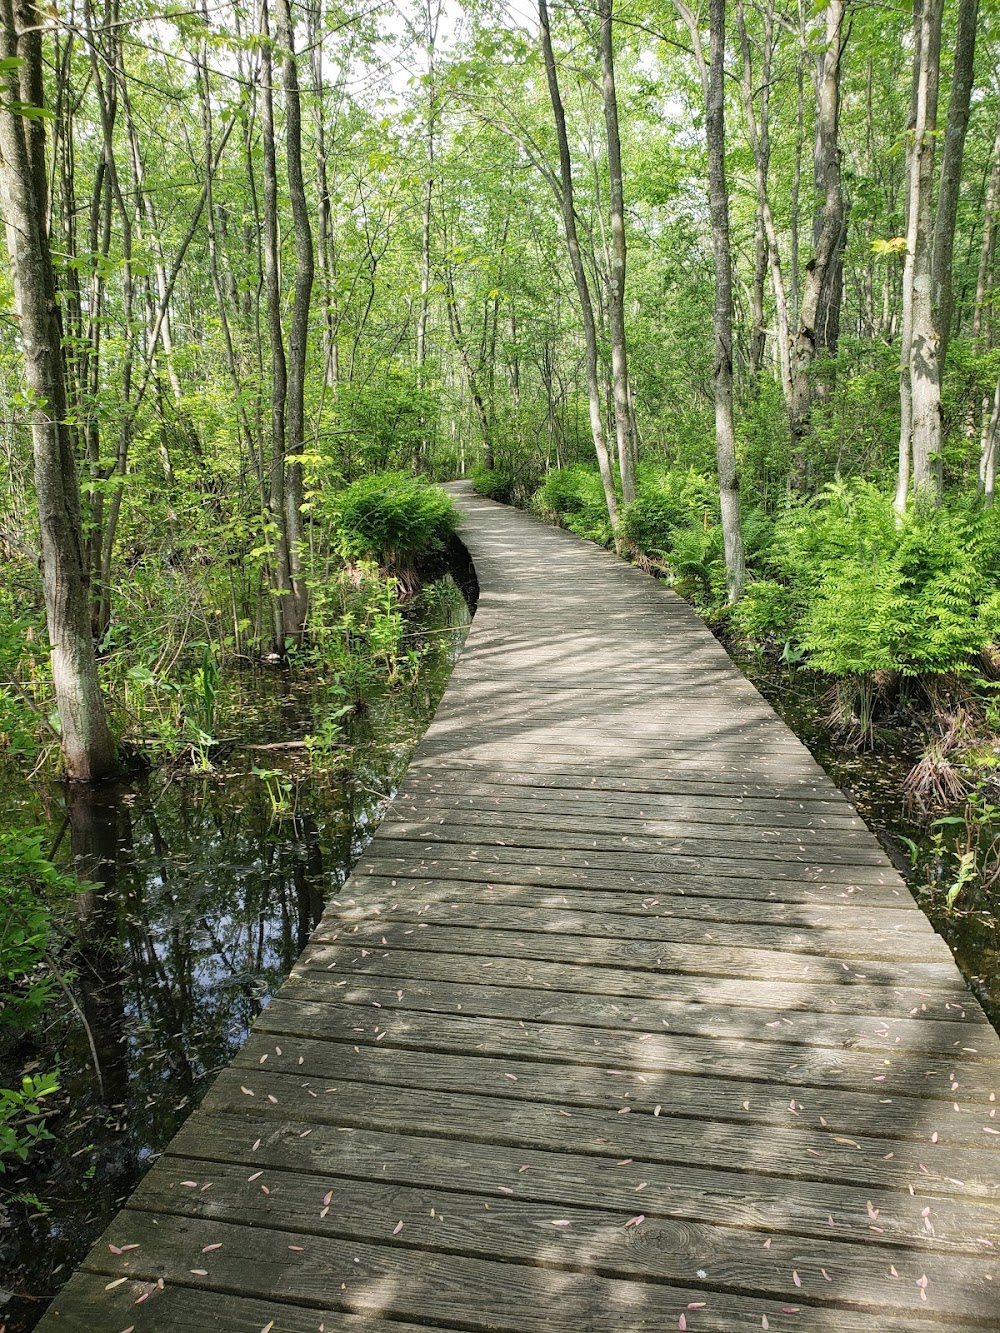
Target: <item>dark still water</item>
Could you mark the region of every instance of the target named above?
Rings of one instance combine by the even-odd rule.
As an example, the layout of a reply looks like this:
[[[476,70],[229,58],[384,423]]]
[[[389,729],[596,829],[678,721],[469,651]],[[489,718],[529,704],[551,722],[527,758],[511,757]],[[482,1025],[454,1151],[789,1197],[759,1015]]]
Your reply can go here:
[[[0,1178],[0,1333],[25,1333],[204,1093],[212,1078],[244,1042],[248,1029],[290,969],[324,909],[369,841],[440,698],[468,628],[474,597],[466,569],[428,582],[407,611],[408,644],[420,658],[407,684],[378,688],[311,762],[303,743],[331,712],[330,687],[308,673],[250,669],[226,674],[228,735],[239,734],[214,756],[212,773],[160,769],[137,782],[91,794],[0,779],[0,824],[7,828],[44,826],[55,858],[95,883],[94,891],[79,895],[67,926],[76,936],[70,1001],[56,1006],[39,1029],[0,1043],[0,1087],[18,1087],[23,1074],[59,1069],[61,1089],[47,1123],[55,1138]]]

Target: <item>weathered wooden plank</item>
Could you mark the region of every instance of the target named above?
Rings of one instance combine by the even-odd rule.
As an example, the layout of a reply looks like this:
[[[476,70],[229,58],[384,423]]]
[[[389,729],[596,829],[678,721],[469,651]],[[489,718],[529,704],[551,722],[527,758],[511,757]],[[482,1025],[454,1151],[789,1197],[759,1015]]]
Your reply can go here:
[[[997,1240],[997,1205],[968,1198],[948,1198],[928,1190],[922,1176],[911,1194],[873,1186],[861,1191],[833,1182],[802,1182],[746,1173],[741,1176],[688,1163],[667,1168],[644,1159],[580,1154],[570,1135],[555,1152],[397,1130],[387,1133],[368,1126],[331,1125],[278,1118],[241,1107],[242,1115],[223,1111],[201,1114],[180,1130],[167,1152],[199,1158],[207,1164],[196,1178],[200,1185],[211,1180],[211,1162],[247,1163],[248,1174],[265,1167],[324,1172],[336,1176],[482,1192],[560,1205],[599,1206],[632,1212],[640,1194],[642,1210],[654,1215],[752,1228],[767,1234],[839,1239],[885,1247],[993,1255]]]
[[[533,709],[525,704],[516,718],[512,710],[485,707],[477,700],[438,715],[426,734],[429,745],[440,738],[468,743],[501,739],[512,743],[551,747],[557,753],[567,746],[570,751],[580,747],[642,754],[647,750],[660,760],[675,757],[682,761],[704,761],[723,754],[749,759],[751,766],[765,753],[770,759],[780,755],[793,764],[806,763],[811,771],[815,761],[777,720],[750,725],[722,724],[721,719],[686,717],[683,739],[679,739],[677,722],[669,716],[641,723],[619,715],[612,702],[602,710],[600,722],[575,709],[555,712],[540,700]]]
[[[431,839],[431,830],[401,834],[397,825],[387,825],[380,830],[378,849],[380,857],[405,856],[416,859],[437,853],[448,857],[521,865],[575,866],[631,874],[658,872],[679,876],[694,874],[719,878],[755,878],[776,881],[804,881],[833,880],[853,884],[903,884],[890,864],[862,864],[832,857],[767,859],[694,853],[640,852],[561,844],[559,839],[512,829],[510,845],[484,837],[479,829],[462,838],[460,831],[448,831],[446,836]]]
[[[597,1327],[660,1333],[693,1303],[703,1302],[706,1288],[602,1278],[540,1263],[512,1265],[413,1248],[391,1235],[381,1244],[245,1226],[220,1221],[133,1210],[121,1219],[140,1248],[117,1257],[92,1252],[86,1270],[96,1273],[194,1285],[193,1263],[206,1273],[198,1287],[219,1292],[237,1291],[258,1301],[276,1294],[281,1301],[319,1308],[328,1307],[383,1318],[426,1316],[457,1329],[529,1333]],[[702,1330],[760,1329],[764,1315],[773,1329],[802,1328],[775,1298],[715,1296],[699,1321]],[[871,1313],[814,1307],[800,1299],[796,1313],[807,1310],[811,1329],[844,1333],[871,1333]],[[902,1315],[880,1317],[880,1327],[895,1333],[913,1333]],[[199,1262],[200,1252],[209,1244],[220,1247]],[[154,1245],[158,1258],[151,1262],[149,1254]]]
[[[448,784],[438,778],[422,783],[410,777],[405,780],[395,801],[396,806],[415,801],[428,811],[439,808],[450,810],[486,810],[509,814],[533,813],[582,818],[591,814],[623,821],[672,820],[679,823],[717,828],[736,825],[740,829],[781,829],[789,833],[799,830],[849,830],[871,839],[862,820],[829,802],[818,815],[801,810],[787,802],[768,802],[762,810],[760,802],[664,797],[638,793],[623,798],[619,793],[591,794],[590,790],[553,793],[542,788],[511,791],[498,784],[457,782]]]
[[[530,769],[539,761],[547,772],[556,757],[574,768],[597,766],[611,773],[634,773],[637,767],[650,769],[653,776],[682,777],[720,781],[727,778],[735,784],[751,780],[770,783],[774,792],[793,795],[798,785],[816,781],[822,772],[808,754],[776,753],[754,748],[694,745],[689,749],[658,744],[640,745],[630,740],[603,743],[590,737],[574,744],[538,734],[528,738],[513,734],[503,735],[501,730],[476,734],[466,731],[429,734],[420,748],[419,764],[447,755],[452,763],[464,758],[492,770],[498,763],[513,762]]]
[[[876,959],[850,959],[814,954],[803,954],[772,948],[731,947],[701,943],[676,944],[663,940],[597,938],[593,935],[515,934],[483,927],[472,929],[388,921],[364,927],[365,939],[354,946],[406,950],[461,952],[500,958],[513,955],[585,965],[618,966],[677,974],[827,982],[847,985],[860,982],[893,985],[913,984],[954,990],[954,965],[950,957],[931,961],[886,962]],[[315,942],[350,943],[339,922],[324,919],[313,936]]]
[[[554,1103],[482,1095],[398,1088],[389,1099],[374,1101],[369,1087],[331,1076],[312,1080],[270,1072],[265,1065],[253,1073],[229,1067],[221,1073],[203,1102],[207,1110],[231,1113],[245,1109],[249,1101],[276,1125],[285,1119],[339,1126],[367,1127],[558,1151],[570,1140],[577,1153],[638,1158],[671,1166],[696,1165],[732,1173],[732,1188],[738,1191],[740,1175],[751,1174],[852,1185],[860,1192],[875,1186],[905,1191],[922,1183],[937,1195],[1000,1202],[1000,1151],[930,1143],[932,1124],[928,1119],[926,1144],[866,1136],[861,1126],[851,1138],[805,1127],[760,1129],[724,1121],[702,1121],[668,1115],[632,1114],[575,1106],[571,1112]],[[660,1094],[666,1098],[670,1081],[664,1080]]]
[[[889,1053],[852,1051],[803,1044],[773,1042],[760,1049],[753,1027],[741,1039],[718,1036],[706,1039],[666,1031],[651,1036],[593,1025],[582,1028],[539,1020],[531,1022],[467,1016],[377,1011],[366,1013],[331,1002],[313,1005],[277,997],[259,1018],[260,1031],[318,1036],[349,1043],[380,1043],[383,1050],[395,1047],[432,1051],[477,1053],[485,1050],[497,1057],[617,1068],[645,1074],[649,1106],[658,1100],[655,1089],[666,1081],[652,1076],[670,1073],[701,1073],[720,1078],[740,1078],[752,1056],[755,1077],[809,1088],[838,1087],[868,1091],[884,1099],[898,1094],[944,1100],[946,1108],[927,1108],[926,1115],[939,1115],[961,1099],[979,1103],[985,1120],[1000,1094],[1000,1061],[992,1044],[965,1058],[951,1054],[931,1056],[917,1038],[912,1048],[898,1047]],[[508,1072],[501,1062],[498,1077]]]
[[[606,853],[616,858],[619,864],[637,864],[642,868],[669,868],[670,864],[697,866],[703,869],[718,865],[722,874],[745,872],[764,862],[764,872],[779,875],[783,869],[822,862],[825,866],[848,865],[852,871],[876,867],[891,871],[891,861],[877,845],[859,849],[842,845],[832,837],[813,848],[805,840],[777,841],[771,847],[731,834],[728,838],[716,836],[710,841],[690,836],[656,837],[628,833],[588,832],[568,826],[547,827],[544,818],[519,817],[514,821],[487,817],[484,811],[476,820],[448,819],[429,814],[419,821],[402,817],[391,807],[382,828],[383,840],[399,840],[491,847],[495,845],[519,848],[529,852],[540,849]]]
[[[816,931],[880,931],[925,936],[934,930],[922,912],[913,912],[912,903],[889,897],[872,905],[867,899],[827,902],[794,902],[738,896],[708,898],[662,890],[654,894],[621,889],[609,893],[598,887],[543,889],[536,885],[492,883],[487,873],[465,880],[359,876],[329,904],[329,916],[345,917],[357,913],[422,911],[428,904],[509,904],[513,906],[561,909],[574,912],[637,917],[641,920],[657,918],[706,924],[751,923]]]
[[[599,725],[612,716],[615,723],[627,721],[646,730],[671,726],[675,735],[683,724],[692,730],[725,725],[727,735],[772,735],[782,730],[782,742],[787,742],[787,731],[777,714],[747,686],[745,692],[727,693],[725,706],[717,690],[692,694],[676,685],[657,688],[647,686],[640,690],[609,687],[599,693],[581,688],[562,690],[533,685],[513,688],[505,681],[480,682],[474,677],[456,680],[435,716],[436,724],[467,718],[523,720],[538,718],[565,720],[573,716],[597,719]]]
[[[341,924],[339,937],[344,943],[355,937],[364,942],[379,940],[388,921],[408,923],[404,929],[434,927],[502,930],[524,934],[557,934],[561,937],[632,939],[740,948],[769,949],[844,959],[880,959],[890,955],[899,960],[951,962],[951,955],[943,940],[932,932],[910,931],[905,928],[829,929],[812,931],[797,925],[704,923],[653,915],[639,917],[618,913],[577,912],[557,907],[504,905],[496,907],[480,902],[425,902],[408,906],[390,897],[386,910],[344,909],[333,918]]]
[[[183,1183],[204,1173],[198,1159],[171,1159],[139,1189],[130,1206],[161,1214],[174,1213],[302,1235],[302,1254],[309,1254],[314,1236],[381,1243],[392,1229],[395,1243],[413,1249],[629,1279],[685,1286],[699,1269],[712,1275],[707,1289],[767,1299],[808,1301],[822,1307],[852,1305],[878,1312],[922,1309],[920,1278],[925,1275],[937,1309],[980,1319],[995,1314],[1000,1260],[984,1254],[956,1265],[955,1256],[915,1251],[904,1254],[893,1278],[882,1252],[830,1239],[811,1241],[778,1236],[765,1251],[761,1232],[664,1218],[608,1210],[600,1199],[590,1208],[562,1207],[555,1227],[552,1207],[510,1196],[406,1186],[378,1181],[337,1180],[329,1205],[317,1206],[328,1192],[329,1177],[271,1169],[262,1173],[268,1194],[247,1179],[246,1167],[213,1164],[211,1191],[193,1190]]]
[[[282,998],[446,1014],[459,1013],[474,1017],[497,1017],[615,1028],[634,1033],[669,1031],[687,1036],[745,1038],[751,1032],[755,1040],[878,1052],[919,1049],[930,1058],[951,1058],[964,1062],[979,1056],[975,1032],[956,1009],[952,1021],[942,1020],[932,1023],[902,1016],[856,1016],[833,1012],[805,1012],[718,1004],[643,997],[619,1000],[609,996],[507,986],[406,979],[392,976],[381,978],[351,977],[333,981],[324,969],[314,973],[304,966],[295,970],[290,984],[283,988]],[[993,1060],[992,1042],[983,1054]]]
[[[474,792],[485,787],[519,788],[596,793],[605,796],[616,794],[644,799],[665,796],[704,800],[707,805],[769,809],[833,810],[853,814],[853,807],[831,782],[798,784],[793,789],[781,790],[754,780],[747,775],[730,780],[704,780],[693,777],[661,778],[649,773],[640,778],[633,773],[612,773],[589,764],[576,771],[557,764],[544,767],[537,763],[528,768],[513,764],[495,764],[483,777],[481,767],[465,760],[444,758],[437,764],[423,764],[419,750],[406,774],[404,791],[412,785],[449,787]]]
[[[914,901],[901,878],[878,873],[873,881],[861,877],[871,870],[866,866],[858,876],[853,867],[808,867],[800,877],[715,874],[709,870],[682,868],[673,873],[591,864],[585,855],[577,865],[547,854],[526,857],[515,849],[508,859],[499,859],[507,849],[491,848],[489,859],[476,848],[470,850],[457,845],[430,847],[377,837],[355,867],[354,879],[374,874],[393,879],[403,875],[416,878],[457,879],[533,885],[542,888],[598,888],[609,891],[646,894],[674,893],[700,897],[730,898],[736,895],[751,900],[835,905],[862,902],[871,907],[888,906],[897,909]]]
[[[953,990],[903,984],[899,986],[843,985],[837,979],[802,982],[761,981],[723,976],[712,978],[709,990],[703,977],[637,970],[626,967],[606,967],[514,957],[500,959],[471,955],[401,950],[367,950],[314,943],[304,953],[297,967],[323,973],[367,978],[393,976],[483,984],[493,977],[498,984],[536,989],[558,989],[628,998],[682,999],[695,1004],[710,998],[712,1002],[767,1008],[779,1006],[789,1011],[824,1011],[847,1014],[908,1016],[926,1020],[953,1019],[957,1013],[976,1014],[982,1012],[958,977]],[[972,1019],[976,1040],[992,1031],[985,1017]]]
[[[260,1333],[265,1328],[271,1333],[366,1333],[442,1333],[442,1325],[422,1323],[418,1326],[393,1319],[390,1323],[373,1315],[348,1313],[320,1305],[298,1306],[272,1299],[248,1299],[236,1293],[211,1291],[189,1274],[193,1286],[182,1286],[183,1271],[161,1289],[154,1281],[129,1278],[107,1291],[109,1273],[80,1271],[76,1273],[57,1295],[41,1328],[68,1333],[123,1333],[123,1329],[134,1329],[136,1333]]]
[[[592,810],[582,814],[554,813],[526,809],[511,811],[476,808],[471,804],[453,807],[438,802],[412,801],[397,795],[385,814],[390,828],[473,829],[527,832],[558,832],[584,835],[584,846],[607,845],[613,849],[689,851],[708,845],[728,856],[742,849],[745,855],[765,859],[834,857],[856,864],[890,864],[878,846],[874,847],[869,831],[824,827],[784,827],[765,824],[700,823],[696,826],[682,819],[655,819],[632,816],[626,818]]]
[[[266,1070],[334,1081],[343,1080],[389,1089],[399,1087],[461,1093],[474,1089],[478,1095],[618,1111],[631,1106],[630,1114],[666,1113],[678,1117],[729,1120],[742,1125],[803,1125],[832,1134],[853,1134],[863,1124],[870,1136],[926,1144],[935,1132],[941,1145],[959,1145],[990,1152],[997,1123],[988,1109],[968,1098],[960,1083],[953,1103],[930,1109],[923,1098],[806,1085],[776,1078],[768,1082],[752,1081],[740,1073],[730,1076],[670,1071],[669,1079],[627,1067],[606,1068],[506,1057],[499,1063],[477,1049],[454,1052],[382,1046],[361,1028],[348,1039],[333,1043],[320,1014],[304,1025],[306,1032],[285,1033],[278,1015],[273,1032],[262,1028],[233,1060],[236,1067],[255,1071],[266,1063]],[[927,1130],[931,1118],[938,1128]],[[391,1060],[382,1054],[392,1049]]]
[[[649,767],[653,776],[738,782],[750,780],[769,783],[776,791],[793,793],[796,786],[816,779],[815,764],[809,756],[748,743],[707,745],[701,739],[682,745],[653,740],[642,744],[632,738],[602,740],[581,730],[579,718],[576,725],[566,723],[566,740],[531,729],[528,735],[501,726],[476,733],[463,726],[428,734],[422,746],[422,756],[454,756],[492,765],[499,760],[514,760],[530,769],[540,760],[545,770],[557,758],[575,768],[592,764],[607,768],[613,773]]]

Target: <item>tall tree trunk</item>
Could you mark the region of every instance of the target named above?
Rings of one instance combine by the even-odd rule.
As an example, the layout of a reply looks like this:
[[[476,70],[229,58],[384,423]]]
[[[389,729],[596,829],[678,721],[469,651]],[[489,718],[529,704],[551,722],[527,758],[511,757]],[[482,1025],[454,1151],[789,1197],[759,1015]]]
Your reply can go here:
[[[972,335],[977,341],[982,337],[984,311],[992,283],[992,277],[995,260],[998,203],[1000,199],[1000,116],[998,116],[991,158],[992,165],[983,203],[982,216],[982,231],[973,314]]]
[[[261,0],[260,14],[261,46],[261,118],[264,191],[263,223],[264,233],[264,272],[271,367],[271,449],[268,509],[274,547],[274,596],[273,601],[274,649],[280,656],[286,652],[286,635],[294,633],[294,609],[285,500],[286,410],[288,384],[287,365],[281,315],[280,241],[278,226],[278,197],[273,88],[273,66],[267,0]]]
[[[636,442],[633,435],[629,399],[628,363],[625,318],[625,292],[627,251],[624,218],[623,182],[620,136],[614,62],[613,0],[598,0],[603,104],[608,153],[611,237],[608,306],[612,366],[615,425],[623,503],[628,504],[635,499]]]
[[[761,73],[761,104],[759,121],[754,101],[751,49],[742,0],[737,0],[736,10],[741,49],[741,86],[754,163],[758,214],[763,227],[774,294],[777,329],[776,348],[782,392],[791,418],[796,397],[791,356],[792,333],[787,291],[782,267],[778,237],[769,195],[770,129],[769,106],[770,64],[773,48],[773,13],[769,8],[765,20],[766,25],[762,48],[763,66]]]
[[[580,305],[585,344],[585,362],[591,432],[600,472],[608,512],[612,527],[616,529],[618,520],[616,490],[605,439],[601,408],[597,330],[590,290],[582,255],[577,230],[571,162],[565,114],[559,87],[546,0],[538,0],[539,25],[548,87],[556,129],[560,163],[560,202],[566,241]]]
[[[705,60],[698,19],[683,0],[674,1],[688,27],[701,77],[706,110],[709,200],[715,277],[714,326],[714,388],[717,466],[719,478],[721,518],[723,531],[728,598],[731,603],[741,598],[745,583],[745,565],[734,429],[732,329],[733,321],[733,285],[728,191],[725,167],[725,0],[709,0],[710,28],[710,60]]]
[[[313,116],[317,201],[317,255],[322,293],[324,382],[328,388],[336,389],[339,377],[339,366],[331,265],[331,256],[333,221],[329,182],[325,116],[325,99],[322,30],[322,0],[315,0],[308,8],[310,64],[313,87]]]
[[[764,293],[767,268],[767,249],[762,212],[758,198],[755,220],[754,247],[754,267],[751,294],[751,333],[749,355],[749,370],[751,381],[755,381],[763,366],[766,346],[766,333]]]
[[[917,103],[909,192],[910,222],[908,235],[912,234],[912,321],[909,348],[909,375],[912,400],[912,485],[915,493],[926,493],[937,499],[940,487],[933,463],[941,448],[941,391],[938,330],[935,325],[933,287],[933,189],[943,0],[924,0],[920,18],[920,63],[917,82]]]
[[[731,603],[741,598],[745,580],[745,571],[733,417],[733,366],[732,351],[733,289],[728,196],[725,168],[724,62],[725,58],[725,0],[710,0],[710,57],[706,93],[706,129],[708,144],[710,212],[712,221],[715,292],[714,316],[715,360],[714,375],[717,465],[719,477],[721,513],[724,542],[728,598]]]
[[[454,284],[452,269],[449,261],[445,276],[445,292],[450,332],[464,370],[479,425],[483,443],[483,461],[485,467],[492,469],[495,463],[490,415],[482,392],[479,373],[471,358],[460,315]],[[479,371],[485,358],[481,353]]]
[[[236,415],[248,452],[252,450],[252,435],[243,400],[243,386],[234,344],[229,310],[230,300],[226,292],[219,257],[219,243],[214,192],[214,167],[212,97],[210,81],[207,43],[202,42],[195,55],[198,88],[201,99],[206,198],[205,206],[208,265],[220,321],[226,365],[236,399]],[[202,12],[208,27],[207,0],[204,0]],[[165,272],[160,264],[158,272]]]
[[[953,256],[958,202],[961,184],[964,149],[970,114],[978,11],[978,0],[960,0],[948,116],[943,142],[943,151],[934,229],[932,268],[934,316],[940,342],[938,351],[939,375],[943,379],[954,308],[953,281]]]
[[[807,57],[804,6],[804,0],[798,0],[798,37],[796,57],[796,124],[790,200],[791,212],[789,223],[790,241],[791,312],[793,324],[797,327],[799,317],[801,285],[800,244],[800,211],[802,168],[805,134],[804,64]]]
[[[276,0],[276,39],[282,50],[282,79],[285,107],[286,135],[286,163],[296,256],[293,305],[288,340],[288,390],[286,412],[287,448],[285,494],[285,509],[293,599],[291,633],[295,641],[301,641],[308,611],[308,591],[303,564],[304,536],[303,526],[304,482],[302,455],[305,450],[305,392],[311,295],[314,276],[314,247],[303,173],[301,107],[290,0]]]
[[[811,405],[810,370],[818,348],[830,347],[829,325],[832,318],[839,324],[839,313],[841,270],[838,260],[844,233],[844,209],[839,146],[840,66],[844,43],[845,0],[831,0],[826,9],[826,42],[816,77],[817,101],[814,168],[817,196],[823,201],[814,230],[814,252],[805,270],[798,324],[792,350],[792,374],[793,396],[791,415],[793,437],[799,441],[804,434]]]
[[[100,691],[91,627],[87,569],[73,438],[68,413],[59,309],[46,220],[48,215],[44,120],[20,116],[9,100],[0,101],[0,191],[9,238],[13,239],[11,259],[28,383],[35,401],[30,412],[46,611],[55,697],[61,725],[61,746],[68,777],[83,780],[102,780],[115,775],[117,758]],[[34,9],[22,1],[15,12],[14,0],[0,0],[0,57],[18,72],[20,102],[27,107],[43,107],[42,35]]]
[[[426,175],[423,185],[421,228],[420,298],[416,328],[416,347],[417,383],[421,389],[425,388],[427,380],[426,369],[432,276],[432,214],[434,197],[437,118],[436,57],[436,42],[441,13],[441,0],[425,0],[421,38],[426,52],[427,109],[426,114]],[[422,415],[420,448],[423,455],[429,453],[431,443],[429,425]],[[492,454],[491,446],[487,446],[487,452]]]
[[[434,187],[437,96],[435,83],[436,73],[436,42],[440,13],[440,0],[425,0],[424,29],[421,36],[426,49],[427,65],[426,161],[427,173],[423,186],[421,229],[421,263],[420,302],[416,330],[416,354],[419,380],[423,382],[427,350],[427,334],[432,276],[431,265],[431,230]]]
[[[913,282],[916,228],[916,210],[913,205],[911,185],[915,178],[916,130],[922,59],[922,28],[923,0],[914,0],[911,100],[905,139],[906,155],[905,247],[901,288],[899,385],[900,389],[900,425],[897,480],[893,509],[900,515],[904,513],[908,500],[911,476],[911,454],[913,405],[909,363],[913,314]]]
[[[982,428],[979,473],[979,487],[986,507],[992,507],[995,499],[997,460],[998,428],[1000,424],[1000,379],[998,379],[992,400],[992,408],[988,398],[984,406],[984,415]]]

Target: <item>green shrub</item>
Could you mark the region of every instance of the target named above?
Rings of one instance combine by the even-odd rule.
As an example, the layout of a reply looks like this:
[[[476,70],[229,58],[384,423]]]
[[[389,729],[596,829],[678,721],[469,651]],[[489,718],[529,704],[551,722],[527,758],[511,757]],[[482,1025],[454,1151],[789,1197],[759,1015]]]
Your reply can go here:
[[[450,496],[440,487],[405,472],[386,472],[358,479],[343,490],[335,500],[335,520],[336,538],[341,554],[351,560],[374,560],[390,570],[411,570],[422,557],[440,549],[455,528],[457,512]]]
[[[0,1088],[0,1176],[6,1172],[5,1159],[15,1158],[23,1163],[34,1148],[40,1143],[54,1138],[40,1118],[44,1099],[60,1090],[56,1074],[24,1076],[19,1090]]]
[[[556,516],[561,519],[567,515],[581,512],[585,506],[584,490],[593,470],[580,466],[551,469],[533,498],[533,507],[543,514]]]
[[[564,468],[550,470],[543,483],[532,498],[532,506],[538,513],[585,538],[605,546],[611,545],[614,535],[609,519],[602,481],[599,474],[595,469],[580,464]]]
[[[667,558],[677,590],[697,605],[706,608],[725,599],[725,570],[723,537],[720,525],[707,526],[694,524],[686,528],[674,528]]]
[[[785,641],[792,635],[797,623],[796,609],[789,587],[774,580],[764,579],[748,583],[743,596],[730,612],[730,620],[745,634],[752,639],[762,639],[772,636]]]
[[[23,591],[11,586],[0,589],[0,752],[11,757],[35,757],[43,743],[51,739],[45,720],[52,708],[46,634],[41,607],[26,609]],[[8,577],[8,570],[4,567],[1,582]]]
[[[514,504],[518,487],[518,479],[512,470],[500,467],[489,468],[479,465],[473,469],[471,475],[475,492],[485,498],[504,504]]]

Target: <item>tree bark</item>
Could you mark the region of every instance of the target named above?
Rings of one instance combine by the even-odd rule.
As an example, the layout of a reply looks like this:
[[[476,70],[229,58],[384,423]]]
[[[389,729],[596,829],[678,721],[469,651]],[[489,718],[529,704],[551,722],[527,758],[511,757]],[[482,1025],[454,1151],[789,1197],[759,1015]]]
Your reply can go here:
[[[751,333],[749,353],[749,373],[752,382],[756,380],[764,364],[766,336],[764,292],[767,267],[767,249],[762,212],[758,198],[755,220],[754,249],[754,267],[751,292]]]
[[[932,463],[941,449],[941,389],[939,355],[939,337],[934,318],[933,277],[933,189],[943,0],[924,0],[920,18],[920,60],[916,90],[916,115],[910,164],[908,241],[912,236],[912,321],[909,345],[909,375],[912,404],[912,485],[914,492],[939,497],[939,481]]]
[[[972,334],[980,352],[987,350],[992,326],[988,320],[984,325],[984,312],[992,286],[992,276],[995,259],[997,205],[1000,194],[1000,118],[998,118],[992,152],[990,175],[983,203],[983,223],[974,307]],[[997,434],[1000,417],[1000,379],[998,379],[992,398],[984,393],[980,408],[980,443],[979,488],[988,507],[993,505],[995,497]]]
[[[483,463],[486,468],[492,469],[495,463],[490,415],[481,388],[479,374],[470,356],[458,306],[451,266],[449,261],[445,278],[445,292],[450,333],[464,370],[479,425],[483,443]],[[481,355],[479,369],[481,370],[484,359]]]
[[[943,151],[933,238],[932,270],[934,318],[939,338],[938,374],[943,379],[954,308],[953,283],[953,253],[965,142],[969,121],[974,69],[978,0],[960,0],[948,117],[943,140]]]
[[[303,173],[301,105],[290,0],[276,0],[276,39],[282,51],[282,74],[286,128],[286,164],[296,257],[293,304],[288,340],[288,387],[286,411],[287,450],[285,488],[285,515],[293,599],[285,625],[295,643],[302,640],[308,611],[308,591],[303,564],[304,534],[303,528],[304,476],[302,456],[305,450],[305,392],[311,295],[315,269],[313,239]]]
[[[763,46],[761,109],[759,121],[754,103],[751,49],[742,0],[737,0],[736,10],[741,49],[741,87],[754,162],[758,214],[763,227],[774,294],[777,329],[776,346],[781,386],[787,409],[792,418],[796,399],[791,354],[792,334],[787,292],[782,266],[777,231],[770,203],[768,178],[770,155],[769,91],[770,63],[773,46],[773,15],[768,11]]]
[[[911,184],[914,179],[914,163],[916,147],[915,129],[917,121],[922,59],[922,26],[923,0],[914,0],[911,100],[906,136],[906,204],[905,247],[901,291],[899,384],[900,388],[900,430],[898,450],[898,466],[894,508],[899,516],[905,512],[909,494],[911,470],[912,415],[913,409],[909,361],[912,335],[913,295],[913,271],[915,250],[916,210],[913,205]]]
[[[717,468],[719,477],[721,520],[723,531],[728,599],[732,604],[741,598],[745,583],[745,565],[734,429],[732,332],[733,320],[733,287],[728,190],[725,167],[725,0],[710,0],[710,59],[705,59],[698,19],[682,0],[674,0],[688,27],[701,76],[706,112],[709,199],[715,279],[714,322],[714,390]]]
[[[985,193],[982,212],[982,230],[973,315],[972,336],[977,342],[982,338],[984,309],[992,284],[992,276],[995,259],[997,211],[1000,198],[1000,116],[998,116],[992,152],[990,176]]]
[[[580,305],[585,344],[585,361],[591,431],[610,521],[613,528],[617,528],[618,519],[616,491],[604,434],[601,406],[597,330],[590,290],[584,265],[577,231],[571,161],[565,115],[558,82],[546,0],[538,0],[539,25],[548,87],[555,123],[559,151],[561,191],[560,200],[565,236]]]
[[[324,382],[329,389],[337,389],[339,371],[331,257],[333,234],[333,213],[329,186],[328,157],[324,109],[325,105],[322,29],[322,0],[316,0],[308,7],[310,64],[313,87],[313,126],[314,130],[317,203],[317,254],[322,293]]]
[[[791,421],[793,437],[800,441],[805,432],[812,400],[810,370],[818,349],[835,350],[836,340],[830,333],[831,318],[839,324],[841,270],[838,261],[844,233],[844,209],[839,145],[840,65],[844,44],[845,0],[831,0],[826,9],[826,44],[818,66],[816,81],[817,100],[814,172],[818,195],[823,201],[814,231],[814,252],[805,270],[798,325],[792,348],[792,390]]]
[[[606,131],[610,189],[610,274],[608,305],[612,366],[615,425],[623,503],[628,504],[635,499],[636,442],[633,435],[629,399],[628,362],[625,320],[625,292],[627,249],[624,220],[623,180],[614,61],[613,0],[598,0],[603,105]]]
[[[59,309],[46,220],[48,216],[44,120],[20,115],[16,103],[0,101],[0,190],[9,240],[13,240],[11,259],[28,383],[32,396],[31,425],[46,612],[55,698],[61,726],[61,747],[68,777],[80,780],[107,780],[117,772],[117,755],[101,696],[91,629],[87,564],[82,532],[81,507],[67,399]],[[0,0],[0,59],[18,62],[19,101],[28,108],[43,106],[42,36],[34,11],[22,2],[15,11],[14,0]]]
[[[287,365],[281,315],[280,243],[278,228],[278,198],[273,89],[273,68],[267,0],[261,0],[260,17],[261,41],[261,117],[264,190],[264,274],[271,363],[271,448],[268,508],[274,546],[273,597],[274,652],[282,656],[286,650],[286,633],[294,631],[294,609],[285,504],[286,408],[288,384]]]

